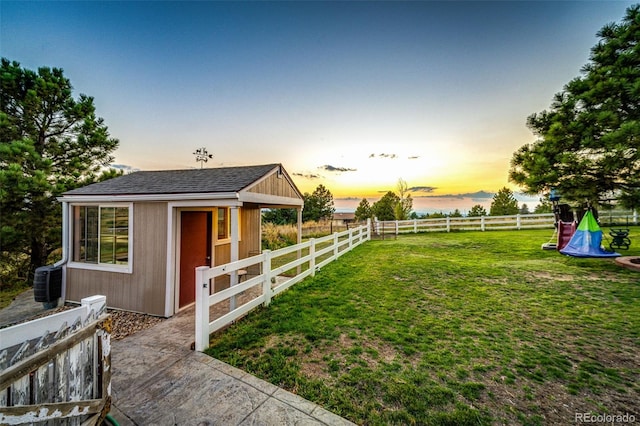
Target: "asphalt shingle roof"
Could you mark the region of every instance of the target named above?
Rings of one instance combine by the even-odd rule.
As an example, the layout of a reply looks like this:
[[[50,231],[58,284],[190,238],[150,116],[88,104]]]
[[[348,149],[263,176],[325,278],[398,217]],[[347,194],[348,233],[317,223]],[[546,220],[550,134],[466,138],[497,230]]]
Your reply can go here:
[[[178,170],[154,171],[141,171],[89,185],[66,192],[62,195],[119,195],[142,194],[168,194],[237,192],[245,188],[264,176],[280,164],[267,164],[264,165],[217,168]]]

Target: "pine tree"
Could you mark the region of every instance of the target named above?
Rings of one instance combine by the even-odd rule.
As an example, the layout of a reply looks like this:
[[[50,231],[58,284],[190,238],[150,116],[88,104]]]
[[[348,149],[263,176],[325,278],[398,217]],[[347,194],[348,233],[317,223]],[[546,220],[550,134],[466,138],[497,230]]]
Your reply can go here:
[[[490,215],[494,216],[513,215],[518,214],[519,210],[517,201],[514,197],[512,191],[506,187],[502,187],[494,196],[490,208]]]
[[[523,146],[513,154],[509,176],[511,181],[522,186],[527,194],[546,193],[552,188],[559,190],[567,200],[580,202],[589,201],[595,204],[612,194],[616,195],[629,207],[640,206],[640,107],[640,4],[629,7],[622,22],[605,25],[597,34],[600,40],[591,50],[590,60],[582,69],[582,75],[566,84],[562,92],[555,95],[550,110],[531,115],[526,122],[528,126],[539,139],[534,143]]]
[[[303,222],[312,221],[317,221],[331,219],[335,211],[333,197],[332,193],[325,186],[321,184],[316,188],[312,194],[305,193],[303,196],[304,200],[303,217]]]
[[[368,219],[372,218],[372,209],[367,199],[363,198],[359,204],[355,211],[355,221],[364,221]]]
[[[111,153],[118,147],[118,140],[110,137],[102,118],[96,116],[93,98],[80,94],[77,100],[72,97],[72,87],[70,81],[65,77],[62,69],[43,67],[36,72],[21,67],[19,63],[2,58],[0,65],[0,212],[0,237],[3,253],[15,254],[20,253],[29,256],[29,279],[36,267],[44,265],[49,254],[60,245],[61,210],[56,198],[63,192],[93,181],[100,170],[112,161]]]
[[[487,214],[486,210],[482,205],[478,204],[475,204],[471,209],[468,214],[468,217],[475,217],[486,216]]]

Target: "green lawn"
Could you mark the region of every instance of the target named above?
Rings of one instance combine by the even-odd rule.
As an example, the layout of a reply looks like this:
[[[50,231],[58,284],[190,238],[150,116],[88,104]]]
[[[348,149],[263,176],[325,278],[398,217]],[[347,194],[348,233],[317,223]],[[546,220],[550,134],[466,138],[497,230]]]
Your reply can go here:
[[[419,234],[365,243],[275,299],[268,309],[260,309],[212,339],[209,354],[310,400],[358,424],[573,424],[576,413],[640,415],[640,273],[619,268],[612,260],[567,258],[553,251],[542,251],[539,246],[551,238],[551,230]],[[632,249],[624,255],[640,255],[640,228],[632,229]]]

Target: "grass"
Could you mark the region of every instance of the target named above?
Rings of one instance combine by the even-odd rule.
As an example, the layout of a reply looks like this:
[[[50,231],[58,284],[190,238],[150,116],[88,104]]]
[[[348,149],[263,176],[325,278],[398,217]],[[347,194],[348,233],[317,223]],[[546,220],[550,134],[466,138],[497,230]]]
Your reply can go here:
[[[367,243],[327,266],[312,279],[305,280],[275,299],[268,308],[256,311],[212,339],[209,354],[293,392],[359,424],[566,424],[574,421],[575,413],[632,414],[640,418],[640,315],[638,273],[620,268],[612,260],[568,258],[539,247],[551,237],[549,230],[417,234]],[[638,245],[640,229],[632,228],[631,239]],[[626,254],[640,254],[635,246]]]

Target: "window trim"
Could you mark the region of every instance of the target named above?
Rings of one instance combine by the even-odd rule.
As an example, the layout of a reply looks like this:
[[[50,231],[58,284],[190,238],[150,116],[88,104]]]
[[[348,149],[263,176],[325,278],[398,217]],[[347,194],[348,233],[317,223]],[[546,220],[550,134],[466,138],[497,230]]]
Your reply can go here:
[[[224,205],[226,206],[218,206],[214,208],[214,214],[212,220],[213,220],[214,228],[213,233],[215,238],[214,241],[215,241],[214,246],[229,244],[231,243],[231,210],[233,206]],[[219,209],[225,209],[226,220],[227,226],[227,237],[222,239],[218,239],[218,223],[219,225],[218,217]],[[238,207],[238,242],[242,241],[242,208]]]
[[[101,203],[97,202],[93,203],[82,203],[70,203],[69,208],[70,212],[69,217],[69,259],[67,266],[73,269],[78,269],[102,271],[133,274],[133,240],[134,216],[133,212],[134,208],[134,203]],[[128,208],[128,261],[126,265],[102,263],[87,263],[73,260],[75,255],[74,251],[76,244],[74,236],[75,232],[75,216],[74,211],[76,207],[98,207],[99,211],[102,208],[117,207],[121,208],[124,207]]]

